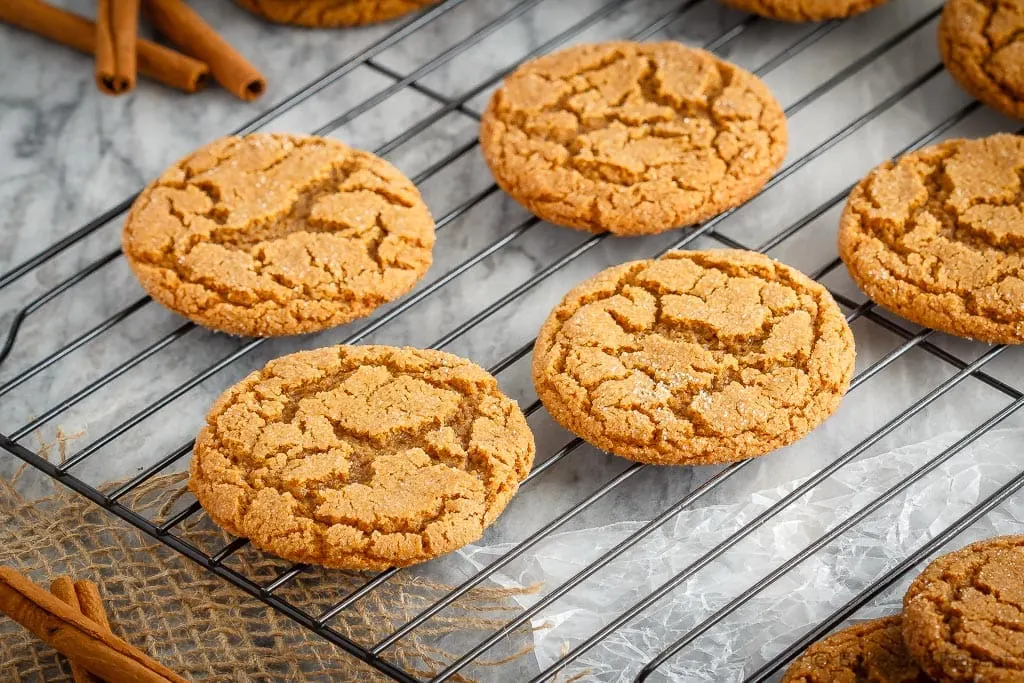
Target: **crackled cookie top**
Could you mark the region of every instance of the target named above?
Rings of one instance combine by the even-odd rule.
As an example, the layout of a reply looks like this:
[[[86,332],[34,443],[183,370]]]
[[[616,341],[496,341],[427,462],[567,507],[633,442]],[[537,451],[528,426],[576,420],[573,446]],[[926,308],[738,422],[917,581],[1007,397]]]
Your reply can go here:
[[[235,0],[239,5],[267,19],[275,22],[313,27],[322,27],[352,26],[385,21],[392,19],[433,3],[438,0]]]
[[[721,0],[727,5],[772,19],[795,22],[820,21],[850,17],[882,4],[888,0]]]
[[[848,325],[828,291],[799,272],[760,254],[735,250],[673,252],[657,260],[631,262],[606,270],[572,290],[553,311],[538,336],[533,363],[533,377],[539,397],[557,422],[603,450],[638,461],[665,464],[703,464],[727,462],[761,455],[801,438],[836,409],[849,384],[854,364],[854,341]]]
[[[160,303],[204,326],[236,334],[256,336],[287,335],[326,329],[368,314],[378,306],[409,291],[430,266],[434,234],[434,222],[416,187],[395,168],[378,157],[327,138],[274,134],[221,138],[178,162],[144,190],[133,205],[124,227],[122,249],[144,288]]]
[[[902,617],[894,616],[858,624],[836,633],[814,644],[792,664],[783,678],[781,683],[926,683],[932,680],[919,667],[907,651],[902,640]]]
[[[504,508],[533,464],[533,436],[517,404],[501,393],[493,376],[469,361],[443,352],[376,346],[337,346],[288,355],[272,361],[224,393],[215,403],[195,444],[189,487],[215,523],[261,548],[290,560],[351,569],[381,569],[421,562],[477,540]]]
[[[990,106],[1010,116],[1024,118],[1024,3],[1019,0],[949,0],[945,6],[939,25],[939,46],[944,63],[952,75],[968,93]]]
[[[994,683],[1021,683],[1024,679],[1024,536],[1007,536],[980,542],[935,560],[911,585],[904,599],[904,636],[908,649],[930,675],[941,681],[982,681]]]
[[[673,43],[611,43],[577,46],[528,62],[515,71],[494,95],[481,121],[481,150],[500,187],[541,218],[573,228],[626,235],[651,234],[705,220],[752,197],[780,165],[786,150],[785,115],[765,85],[751,74],[704,51]]]
[[[917,323],[953,334],[996,343],[1024,343],[1024,270],[1021,251],[1024,246],[1024,190],[1021,175],[1024,170],[1024,137],[1002,134],[978,140],[950,140],[881,165],[860,182],[850,196],[840,222],[839,251],[854,280],[873,301]]]

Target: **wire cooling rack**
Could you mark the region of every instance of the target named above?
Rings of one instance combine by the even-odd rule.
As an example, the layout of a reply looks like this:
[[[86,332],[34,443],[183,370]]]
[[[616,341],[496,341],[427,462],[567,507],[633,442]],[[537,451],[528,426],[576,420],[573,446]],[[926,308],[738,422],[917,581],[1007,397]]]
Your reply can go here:
[[[921,361],[902,375],[924,388],[908,397],[896,413],[874,420],[850,448],[836,446],[824,426],[806,440],[814,452],[802,483],[662,584],[577,642],[567,643],[558,662],[517,677],[551,680],[610,635],[633,622],[845,466],[898,437],[917,416],[928,415],[967,384],[989,391],[995,410],[980,413],[958,405],[955,415],[970,413],[969,426],[957,441],[777,567],[751,568],[749,587],[708,610],[699,623],[673,642],[661,643],[636,676],[643,681],[807,560],[1015,414],[1024,397],[1013,385],[1013,350],[960,342],[910,325],[876,308],[849,286],[834,250],[835,215],[855,180],[879,161],[963,131],[990,132],[1011,127],[959,93],[945,75],[932,49],[938,3],[901,0],[849,21],[785,26],[728,10],[709,0],[581,1],[572,21],[528,51],[495,68],[484,47],[539,16],[545,0],[500,3],[467,33],[462,23],[471,0],[446,0],[413,17],[233,132],[246,133],[281,125],[302,108],[337,111],[335,88],[355,73],[372,74],[384,85],[307,133],[351,134],[365,118],[379,124],[381,108],[414,92],[422,106],[399,103],[403,128],[374,151],[390,157],[413,145],[428,158],[413,175],[416,184],[465,185],[464,196],[437,212],[440,257],[433,272],[412,295],[309,345],[413,338],[408,329],[447,330],[431,347],[451,347],[491,324],[489,348],[508,348],[489,369],[506,384],[518,385],[540,446],[536,465],[505,517],[526,520],[518,505],[541,511],[539,520],[491,562],[378,642],[356,642],[332,627],[332,621],[406,570],[389,570],[373,576],[318,613],[281,597],[282,589],[310,570],[296,564],[269,581],[254,580],[229,562],[249,545],[241,538],[212,551],[199,548],[178,532],[183,522],[204,514],[194,501],[158,523],[123,503],[126,496],[161,473],[184,468],[207,399],[271,356],[300,348],[298,340],[230,340],[176,319],[144,298],[117,299],[99,307],[109,314],[53,345],[39,336],[47,318],[96,296],[86,288],[116,278],[122,263],[115,230],[132,196],[0,277],[0,292],[17,299],[0,352],[0,447],[398,681],[418,680],[389,657],[388,650],[562,529],[608,519],[628,499],[651,497],[644,524],[558,586],[546,586],[540,597],[500,628],[441,665],[430,680],[450,680],[549,607],[636,547],[681,512],[716,499],[729,486],[750,492],[787,462],[784,455],[660,476],[687,479],[667,497],[638,488],[653,468],[606,457],[552,426],[528,387],[528,360],[537,324],[520,324],[521,315],[538,322],[570,284],[610,263],[686,247],[719,246],[756,249],[786,259],[829,285],[855,329],[861,358],[848,400],[867,391],[898,394],[883,374],[912,357]],[[791,155],[758,199],[707,222],[657,238],[629,240],[579,234],[545,225],[508,202],[483,175],[479,163],[460,174],[451,170],[476,156],[475,123],[488,94],[518,63],[573,42],[614,37],[642,40],[669,37],[737,59],[776,88],[791,120]],[[824,620],[769,646],[746,680],[767,681],[815,639],[835,628],[1024,487],[1024,463],[1020,471],[950,525],[933,531],[902,561],[867,578],[860,591]],[[45,459],[30,437],[65,420],[105,426],[57,465]],[[596,488],[573,491],[567,506],[551,506],[549,498],[568,494],[542,484],[568,462],[585,459]],[[447,293],[481,269],[502,283],[503,294],[463,307]],[[52,283],[44,269],[88,239],[105,243],[103,254]],[[413,53],[426,36],[456,36],[426,60],[407,68],[388,55]],[[494,241],[457,240],[473,231],[483,206],[498,207]],[[130,378],[156,385],[145,400],[117,403],[110,394]],[[441,77],[459,59],[481,63],[468,90]],[[114,490],[100,489],[97,471],[108,474],[120,461],[130,462],[130,476]],[[865,363],[864,339],[893,339],[891,344]],[[201,369],[179,377],[170,368],[183,359],[199,359]],[[826,424],[851,429],[861,416],[841,411]],[[399,327],[425,306],[438,301],[426,321]],[[838,165],[842,172],[826,183],[811,181]],[[843,89],[846,104],[822,108]],[[839,65],[826,74],[812,67],[826,62]],[[808,203],[795,218],[786,209]],[[906,132],[896,141],[893,120]]]

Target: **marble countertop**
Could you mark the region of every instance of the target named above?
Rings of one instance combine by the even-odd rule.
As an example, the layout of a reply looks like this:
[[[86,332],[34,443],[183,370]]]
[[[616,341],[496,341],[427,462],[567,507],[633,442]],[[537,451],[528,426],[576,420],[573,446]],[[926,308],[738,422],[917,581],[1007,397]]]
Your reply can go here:
[[[312,31],[262,23],[227,0],[195,0],[194,7],[267,74],[268,92],[258,103],[244,104],[216,88],[188,97],[141,79],[134,93],[120,98],[101,97],[94,88],[91,59],[0,25],[0,276],[130,196],[177,158],[211,139],[242,128],[310,133],[316,129],[368,150],[387,146],[387,157],[419,183],[435,217],[443,217],[433,267],[408,306],[399,301],[366,320],[324,333],[257,344],[195,328],[147,300],[117,252],[122,213],[0,290],[0,340],[24,306],[99,260],[103,263],[76,285],[33,309],[24,319],[8,358],[0,364],[0,430],[33,450],[57,434],[82,432],[69,451],[95,450],[73,473],[92,484],[132,476],[189,441],[214,396],[243,375],[283,352],[349,341],[443,347],[491,367],[531,341],[547,312],[573,284],[611,264],[653,255],[686,237],[688,229],[642,239],[601,239],[527,219],[525,211],[494,188],[474,142],[478,117],[500,73],[527,55],[571,31],[569,42],[588,42],[637,34],[701,46],[717,40],[720,54],[763,75],[791,116],[787,177],[686,246],[697,248],[735,242],[756,249],[801,220],[803,228],[771,244],[769,254],[812,274],[834,263],[838,194],[872,167],[962,112],[971,102],[940,68],[935,42],[936,0],[899,0],[836,26],[782,24],[748,18],[711,0],[451,0],[422,28],[312,88],[320,77],[393,32],[400,23],[343,31]],[[836,415],[807,439],[755,462],[700,499],[698,506],[719,506],[814,474],[958,371],[940,352],[970,362],[990,350],[986,345],[936,335],[911,348],[851,392]],[[627,469],[629,463],[586,446],[576,448],[525,488],[480,545],[520,541]],[[567,521],[560,529],[584,529],[617,522],[650,519],[721,471],[717,468],[645,468]],[[972,376],[862,451],[864,458],[925,441],[937,433],[971,430],[1012,401],[1010,394]],[[877,310],[853,321],[861,372],[906,343],[883,323],[897,319]],[[1018,124],[979,107],[959,118],[942,136],[971,136],[1018,129]],[[541,409],[530,420],[538,441],[538,463],[558,453],[571,440]],[[1024,388],[1024,356],[1011,348],[986,364],[986,372],[1015,389]],[[526,407],[535,401],[525,357],[499,374],[504,389]],[[106,321],[110,327],[45,369],[33,365]],[[864,301],[840,265],[822,280],[857,306]],[[786,646],[782,639],[750,654],[752,666]],[[434,122],[409,140],[393,145],[395,137],[424,119]],[[174,400],[151,414],[138,412],[170,393]],[[67,6],[89,14],[90,0],[68,0]],[[17,462],[0,455],[0,471],[10,473]],[[241,349],[246,352],[221,370],[217,363]],[[667,643],[652,635],[647,657]],[[466,150],[440,169],[435,164],[457,150]],[[1020,426],[1015,413],[1004,426]],[[922,522],[922,538],[935,531]]]

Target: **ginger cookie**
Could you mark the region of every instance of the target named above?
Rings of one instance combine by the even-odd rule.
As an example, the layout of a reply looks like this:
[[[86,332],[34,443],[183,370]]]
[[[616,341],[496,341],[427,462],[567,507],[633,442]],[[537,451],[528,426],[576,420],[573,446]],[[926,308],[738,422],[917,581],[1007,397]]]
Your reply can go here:
[[[957,82],[971,95],[991,107],[1009,116],[1024,118],[1024,3],[1019,0],[948,0],[941,16],[938,35],[940,51],[946,67]]]
[[[438,0],[235,0],[238,5],[272,22],[318,28],[353,26],[388,21],[436,2]]]
[[[756,14],[770,19],[793,22],[808,22],[847,18],[863,12],[882,4],[888,0],[722,0],[723,3],[740,10]]]
[[[127,216],[122,238],[125,256],[145,290],[158,302],[201,325],[239,335],[280,336],[324,330],[370,314],[377,307],[408,292],[430,267],[435,236],[433,220],[416,187],[387,161],[327,138],[276,134],[255,134],[218,139],[176,163],[141,193]]]
[[[906,650],[902,636],[902,620],[899,615],[858,624],[838,632],[814,644],[792,664],[782,679],[782,683],[925,683],[932,680],[924,673]]]
[[[599,448],[632,460],[656,464],[694,465],[730,462],[764,454],[800,439],[836,410],[849,384],[854,366],[854,338],[842,314],[827,290],[801,273],[760,254],[738,250],[674,251],[659,259],[632,262],[608,269],[570,291],[542,326],[533,356],[533,379],[538,395],[556,422]]]
[[[479,539],[485,528],[497,518],[530,470],[535,452],[533,436],[519,407],[500,392],[496,379],[471,361],[438,351],[378,346],[336,346],[291,354],[272,361],[225,392],[212,406],[194,447],[189,487],[214,522],[231,533],[249,539],[255,546],[289,560],[339,568],[380,570],[425,561]]]
[[[952,334],[993,343],[1024,343],[1024,266],[1021,261],[1024,244],[1024,204],[1021,173],[1024,169],[1024,137],[1001,134],[978,140],[949,140],[880,165],[859,183],[849,197],[840,221],[839,252],[855,282],[873,301],[918,324]]]
[[[936,559],[911,585],[904,599],[903,635],[908,649],[928,674],[941,681],[1024,683],[1024,536],[1006,536],[975,543],[961,550]]]
[[[522,64],[493,96],[481,122],[481,151],[499,186],[541,219],[576,229],[625,235],[653,234],[708,219],[755,196],[785,157],[787,139],[785,114],[766,86],[752,74],[707,52],[674,42],[652,43],[612,42],[574,47]]]

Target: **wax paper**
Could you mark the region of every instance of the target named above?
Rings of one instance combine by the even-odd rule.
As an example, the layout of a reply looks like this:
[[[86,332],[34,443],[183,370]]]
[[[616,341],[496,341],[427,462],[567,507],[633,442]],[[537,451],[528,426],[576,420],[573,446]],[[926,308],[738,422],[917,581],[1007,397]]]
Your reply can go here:
[[[1024,429],[997,429],[957,454],[867,518],[771,584],[659,668],[652,680],[739,681],[786,647],[1021,471]],[[558,681],[575,677],[603,681],[630,681],[645,663],[779,566],[960,440],[964,432],[947,432],[930,439],[854,462],[839,470],[720,557],[581,656],[562,672]],[[532,617],[537,663],[542,671],[795,489],[802,482],[794,481],[784,486],[756,492],[732,504],[690,508],[677,515],[588,580]],[[496,583],[511,588],[544,583],[544,591],[516,598],[526,609],[644,526],[644,519],[553,535],[528,555],[494,576]],[[1016,495],[948,545],[945,552],[980,537],[1024,532],[1024,496]],[[854,617],[859,620],[898,612],[903,591],[916,569]],[[462,554],[481,568],[511,547],[470,547]]]

